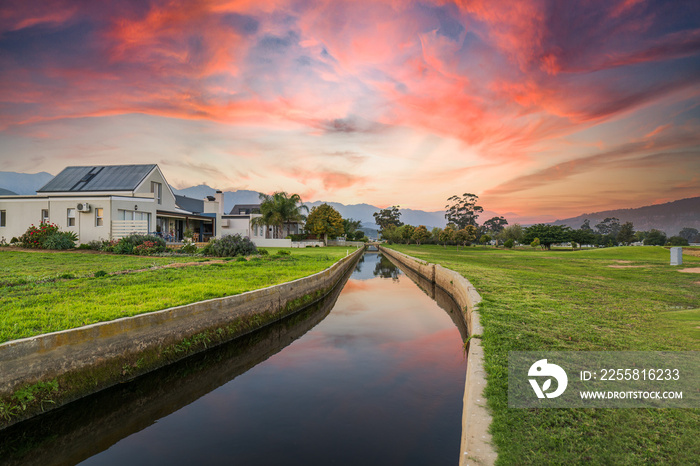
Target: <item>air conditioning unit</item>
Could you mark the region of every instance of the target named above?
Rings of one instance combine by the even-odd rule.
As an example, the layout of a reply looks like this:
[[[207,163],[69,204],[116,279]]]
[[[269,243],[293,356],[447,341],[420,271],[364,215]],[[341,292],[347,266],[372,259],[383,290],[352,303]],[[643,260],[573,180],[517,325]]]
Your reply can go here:
[[[90,204],[86,203],[78,203],[77,206],[77,210],[80,212],[90,212],[91,208]]]

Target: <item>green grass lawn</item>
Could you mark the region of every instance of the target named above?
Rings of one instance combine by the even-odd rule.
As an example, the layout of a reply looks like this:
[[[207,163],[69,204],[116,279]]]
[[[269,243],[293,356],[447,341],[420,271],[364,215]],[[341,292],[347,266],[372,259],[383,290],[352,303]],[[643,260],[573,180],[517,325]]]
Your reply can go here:
[[[249,260],[191,257],[142,257],[74,252],[55,253],[14,251],[9,248],[0,248],[0,342],[61,330],[213,298],[227,296],[282,283],[313,274],[330,266],[346,255],[347,247],[328,247],[323,248],[289,249],[290,256],[276,256],[277,248],[268,248],[271,255]],[[92,277],[100,269],[110,274],[99,278]],[[184,263],[177,267],[162,267],[177,263]]]
[[[662,247],[626,247],[577,251],[509,250],[490,248],[469,248],[457,251],[456,247],[393,245],[394,249],[459,272],[475,286],[483,298],[480,311],[484,333],[482,339],[488,376],[486,395],[493,416],[492,433],[501,464],[635,464],[648,463],[671,464],[696,464],[700,455],[700,409],[509,409],[507,395],[507,374],[508,352],[541,350],[564,351],[642,350],[646,351],[677,350],[700,350],[700,274],[677,272],[683,268],[700,267],[700,257],[683,254],[684,266],[669,267],[670,252]]]

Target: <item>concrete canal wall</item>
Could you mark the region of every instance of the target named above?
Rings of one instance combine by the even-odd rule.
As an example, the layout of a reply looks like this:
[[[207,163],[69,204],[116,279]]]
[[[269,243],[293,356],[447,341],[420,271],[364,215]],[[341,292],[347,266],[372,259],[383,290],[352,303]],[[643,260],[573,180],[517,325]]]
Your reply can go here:
[[[486,374],[484,368],[484,354],[479,338],[471,338],[468,345],[467,366],[463,411],[460,465],[477,464],[491,465],[495,462],[497,455],[491,444],[491,437],[488,431],[492,419],[486,407],[486,400],[483,394],[486,383]],[[478,305],[482,299],[469,281],[458,273],[439,265],[420,260],[385,247],[379,246],[380,251],[432,282],[447,292],[457,303],[463,311],[470,337],[481,336],[483,329],[479,321]]]
[[[6,398],[18,389],[42,381],[58,379],[60,388],[59,399],[41,408],[52,408],[184,358],[196,352],[251,332],[272,322],[277,321],[325,297],[355,264],[364,249],[358,249],[329,268],[313,275],[282,284],[227,297],[213,299],[154,312],[8,342],[0,344],[0,397]],[[3,425],[0,418],[0,428],[32,416],[30,411],[14,417]]]

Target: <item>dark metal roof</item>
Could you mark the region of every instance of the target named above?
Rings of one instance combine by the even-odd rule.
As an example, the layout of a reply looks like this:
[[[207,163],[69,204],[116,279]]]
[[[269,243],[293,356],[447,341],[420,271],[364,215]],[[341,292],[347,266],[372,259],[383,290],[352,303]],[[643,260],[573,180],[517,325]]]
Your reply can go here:
[[[36,192],[79,192],[102,191],[133,191],[156,166],[154,163],[146,165],[87,166],[75,166],[66,168]]]
[[[16,195],[18,194],[14,192],[6,189],[0,188],[0,195]]]
[[[260,213],[260,204],[236,204],[230,212],[229,215],[244,215],[252,213]]]
[[[162,217],[183,218],[187,218],[191,219],[209,221],[216,221],[216,214],[198,214],[188,213],[157,210],[155,215]]]
[[[179,207],[185,210],[195,213],[200,213],[204,211],[204,201],[176,194],[175,197],[176,203]]]

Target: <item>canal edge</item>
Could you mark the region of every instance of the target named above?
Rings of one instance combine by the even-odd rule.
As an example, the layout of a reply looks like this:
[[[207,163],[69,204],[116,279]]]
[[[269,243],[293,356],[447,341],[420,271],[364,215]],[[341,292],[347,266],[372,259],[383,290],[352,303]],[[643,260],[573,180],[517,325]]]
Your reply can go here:
[[[317,302],[330,293],[356,263],[366,248],[359,248],[326,269],[309,276],[284,283],[239,294],[206,300],[147,313],[6,342],[0,345],[0,402],[11,397],[17,390],[30,389],[35,385],[53,380],[68,381],[72,388],[57,397],[7,419],[0,417],[0,430],[30,418],[63,406],[73,401],[129,380],[207,349],[240,337],[278,321]],[[82,385],[73,383],[77,379]]]
[[[486,384],[486,373],[484,367],[484,352],[479,338],[471,338],[468,345],[467,366],[463,404],[461,448],[459,464],[465,466],[473,464],[484,465],[493,465],[498,456],[492,444],[491,436],[488,431],[492,418],[486,406],[486,400],[483,394]],[[470,336],[483,334],[483,328],[480,323],[478,308],[481,298],[472,284],[459,273],[436,264],[427,262],[385,247],[379,246],[379,250],[397,260],[443,289],[455,300],[462,310]]]

